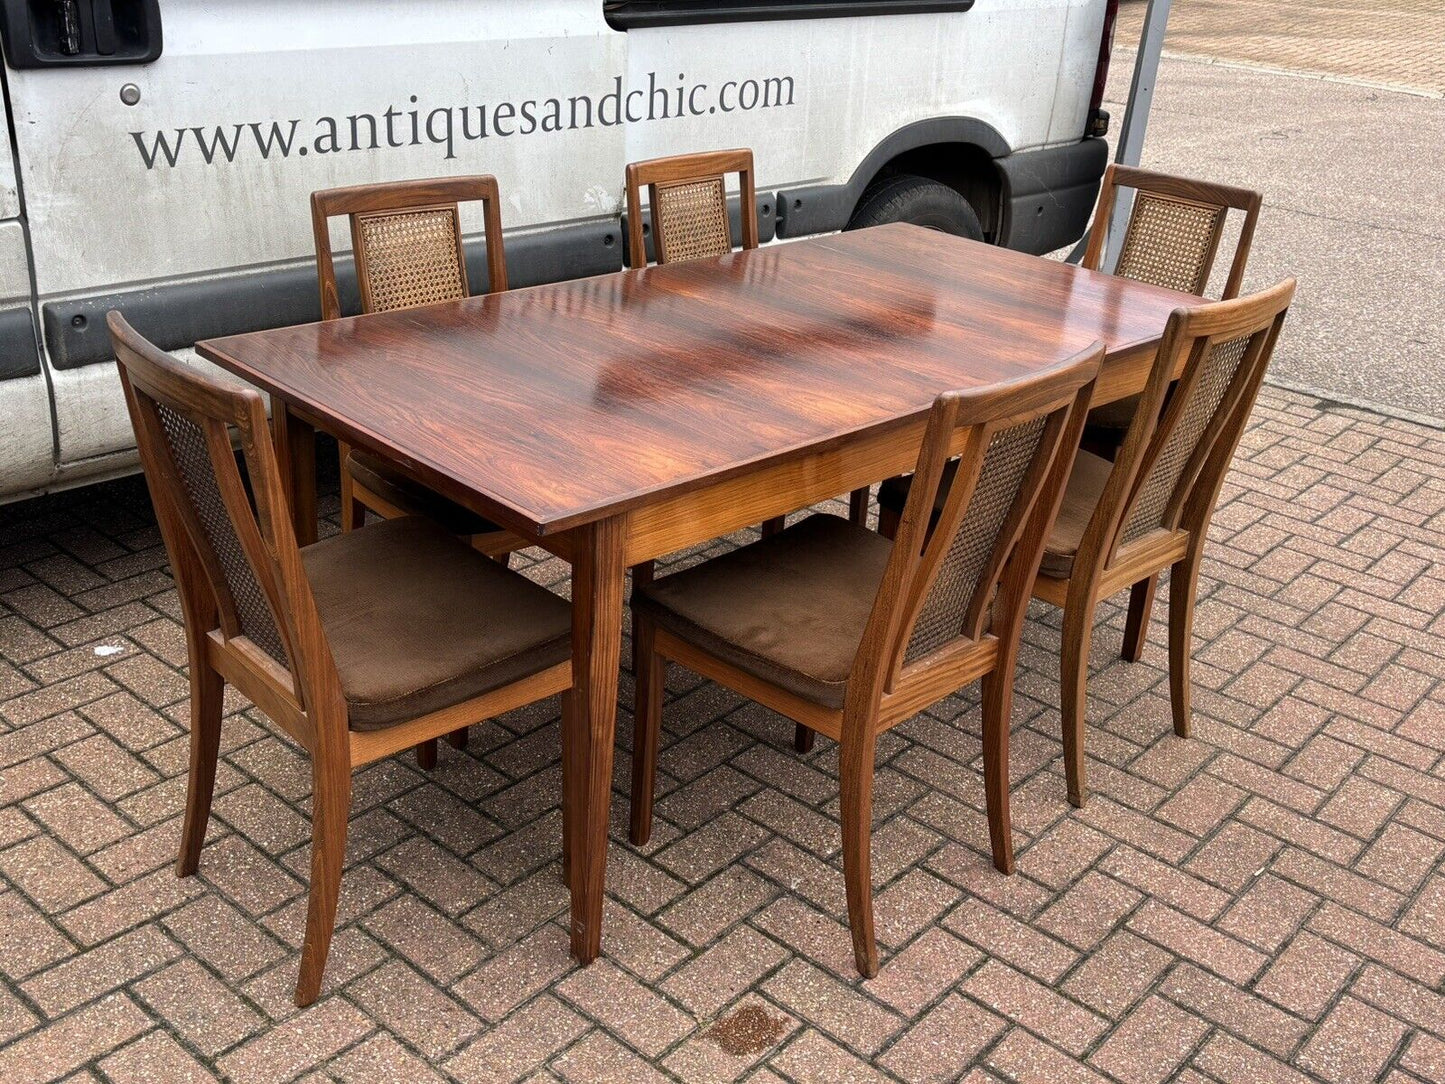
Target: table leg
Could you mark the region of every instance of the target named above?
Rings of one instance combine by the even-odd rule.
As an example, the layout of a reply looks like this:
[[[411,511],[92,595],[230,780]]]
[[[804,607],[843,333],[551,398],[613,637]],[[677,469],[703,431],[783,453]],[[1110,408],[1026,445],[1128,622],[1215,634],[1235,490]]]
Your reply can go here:
[[[585,966],[599,954],[615,733],[624,581],[625,517],[617,517],[579,528],[574,537],[572,596],[573,613],[572,642],[573,687],[568,711],[564,712],[564,804],[572,807],[564,816],[564,830],[571,835],[567,854],[571,895],[571,952]]]
[[[304,546],[315,543],[317,536],[315,429],[299,418],[278,399],[273,398],[272,423],[274,442],[280,470],[292,511],[293,527],[298,545]]]

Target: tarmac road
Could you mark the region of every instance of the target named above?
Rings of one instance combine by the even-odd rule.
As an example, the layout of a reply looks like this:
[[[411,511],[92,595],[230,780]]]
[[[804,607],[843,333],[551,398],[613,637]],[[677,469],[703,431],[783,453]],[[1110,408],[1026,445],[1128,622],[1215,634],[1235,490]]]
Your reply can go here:
[[[1210,35],[1198,1],[1176,0],[1141,163],[1147,167],[1258,188],[1265,201],[1246,276],[1246,290],[1263,287],[1291,273],[1301,280],[1297,299],[1270,373],[1275,383],[1445,426],[1445,100],[1433,86],[1445,78],[1445,42],[1430,42],[1439,60],[1422,66],[1416,56],[1401,76],[1413,89],[1380,86],[1390,71],[1377,52],[1389,43],[1325,42],[1318,47],[1319,71],[1278,71],[1310,54],[1292,43],[1267,70],[1254,66],[1272,59],[1260,36]],[[1127,4],[1122,15],[1107,99],[1117,133],[1133,67],[1133,50],[1142,4]],[[1351,80],[1344,62],[1352,47],[1370,84]],[[1218,18],[1248,2],[1213,3]],[[1204,55],[1177,55],[1192,48]]]

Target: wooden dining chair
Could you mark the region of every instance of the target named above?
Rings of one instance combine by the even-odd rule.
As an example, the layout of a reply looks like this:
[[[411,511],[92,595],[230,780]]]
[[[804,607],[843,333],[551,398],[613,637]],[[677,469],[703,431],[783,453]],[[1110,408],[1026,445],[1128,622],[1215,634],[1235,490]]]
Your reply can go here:
[[[569,604],[478,552],[427,519],[401,516],[298,549],[260,393],[220,382],[156,349],[112,311],[108,323],[140,455],[180,599],[190,672],[190,768],[177,874],[195,873],[207,826],[217,766],[224,685],[229,681],[311,756],[313,784],[311,872],[307,919],[295,1000],[303,1007],[317,998],[335,921],[346,841],[352,771],[402,749],[571,688]],[[238,434],[249,486],[239,471],[230,429]]]
[[[345,215],[349,220],[362,312],[390,311],[469,297],[470,289],[460,226],[460,202],[475,201],[482,204],[486,251],[487,293],[508,289],[497,181],[490,175],[379,183],[316,191],[310,199],[323,320],[338,319],[342,314],[330,241],[330,219]],[[473,546],[507,564],[511,552],[527,544],[519,537],[424,485],[389,458],[340,442],[341,478],[341,528],[346,532],[364,524],[368,508],[383,518],[418,514],[438,523],[454,534],[469,538]],[[429,770],[437,761],[435,738],[417,745],[418,764]],[[465,747],[466,729],[446,737],[457,748]]]
[[[1096,605],[1126,587],[1131,588],[1130,621],[1146,609],[1158,573],[1170,568],[1169,671],[1174,730],[1182,737],[1190,734],[1190,661],[1194,600],[1208,526],[1223,481],[1253,405],[1296,287],[1292,278],[1253,296],[1177,310],[1171,317],[1130,428],[1113,463],[1084,449],[1078,452],[1065,488],[1060,513],[1048,538],[1033,595],[1063,608],[1060,706],[1068,795],[1073,805],[1082,806],[1087,796],[1083,744],[1089,655]],[[1181,373],[1172,395],[1168,392],[1175,372]]]
[[[471,293],[460,226],[460,202],[477,201],[483,206],[488,293],[508,289],[497,181],[491,176],[464,176],[361,185],[313,192],[310,200],[323,320],[338,319],[342,314],[330,241],[329,219],[345,215],[349,220],[362,312],[388,311],[465,298]],[[401,515],[426,515],[457,535],[468,536],[484,552],[503,557],[523,544],[516,536],[424,486],[396,463],[376,454],[342,445],[342,530],[362,525],[367,508],[385,518]]]
[[[1081,267],[1100,271],[1121,188],[1133,192],[1134,199],[1114,275],[1203,296],[1211,277],[1230,210],[1244,213],[1221,297],[1226,300],[1238,296],[1262,203],[1262,195],[1252,190],[1113,164],[1106,168]],[[1138,408],[1140,396],[1131,396],[1092,408],[1085,426],[1083,448],[1110,459],[1117,453]],[[1132,608],[1121,655],[1131,662],[1141,657],[1158,577],[1138,591],[1139,608]],[[879,490],[880,530],[889,535],[894,530],[907,493],[908,478],[884,481]]]
[[[625,174],[628,223],[628,263],[634,270],[648,265],[646,239],[650,234],[658,264],[726,255],[734,247],[726,195],[726,177],[738,173],[742,249],[759,248],[759,237],[752,152],[748,148],[672,156],[627,164]],[[641,203],[642,188],[648,189],[648,217],[644,219]]]
[[[1133,191],[1133,203],[1113,273],[1126,278],[1203,296],[1210,280],[1230,210],[1243,213],[1221,299],[1238,297],[1263,200],[1258,191],[1113,164],[1106,170],[1081,267],[1101,270],[1121,188]],[[1083,448],[1113,460],[1141,403],[1139,396],[1131,396],[1094,408],[1086,422]],[[1157,585],[1157,575],[1137,591],[1138,606],[1132,606],[1120,655],[1132,663],[1141,657]]]
[[[1257,191],[1114,164],[1106,169],[1081,266],[1093,270],[1101,270],[1121,188],[1133,192],[1133,201],[1113,275],[1202,296],[1210,281],[1230,209],[1244,213],[1221,299],[1238,297],[1263,200]],[[1133,396],[1094,408],[1086,425],[1086,441],[1094,430],[1109,430],[1117,437],[1100,436],[1105,449],[1117,448],[1132,421],[1140,397]]]
[[[1229,210],[1244,212],[1221,298],[1230,300],[1239,294],[1263,198],[1257,191],[1111,163],[1106,170],[1081,267],[1100,270],[1120,189],[1133,189],[1134,199],[1114,275],[1203,296],[1211,277]]]
[[[840,517],[816,514],[774,535],[644,587],[633,597],[640,653],[633,753],[631,839],[638,846],[649,840],[663,692],[663,660],[673,660],[840,742],[842,848],[847,900],[858,971],[869,977],[878,971],[870,879],[871,791],[877,736],[973,681],[983,679],[984,771],[993,862],[1005,874],[1013,869],[1008,784],[1008,732],[1015,663],[1029,593],[1104,350],[1098,345],[1035,376],[1003,384],[941,394],[932,406],[923,434],[914,487],[894,541]],[[936,526],[930,517],[946,463],[957,460],[955,481]]]

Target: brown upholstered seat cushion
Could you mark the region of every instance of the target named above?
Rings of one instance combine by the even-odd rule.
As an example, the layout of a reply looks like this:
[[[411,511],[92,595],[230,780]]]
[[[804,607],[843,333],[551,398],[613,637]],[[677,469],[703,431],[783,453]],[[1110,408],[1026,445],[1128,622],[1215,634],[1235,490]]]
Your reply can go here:
[[[452,534],[463,536],[492,533],[503,529],[491,521],[437,493],[408,475],[397,465],[382,457],[360,449],[351,449],[346,466],[356,482],[408,515],[423,516],[439,524]]]
[[[1082,449],[1076,456],[1059,511],[1047,541],[1041,563],[1040,573],[1058,578],[1066,578],[1071,574],[1074,560],[1086,529],[1102,494],[1113,466],[1111,462]]]
[[[328,538],[300,551],[346,698],[352,729],[372,730],[445,708],[552,666],[570,656],[570,607],[563,599],[467,546],[436,524],[418,517],[401,517]]]
[[[635,590],[632,604],[670,632],[742,670],[825,707],[842,708],[849,675],[893,544],[870,530],[831,515],[814,515],[778,534]]]

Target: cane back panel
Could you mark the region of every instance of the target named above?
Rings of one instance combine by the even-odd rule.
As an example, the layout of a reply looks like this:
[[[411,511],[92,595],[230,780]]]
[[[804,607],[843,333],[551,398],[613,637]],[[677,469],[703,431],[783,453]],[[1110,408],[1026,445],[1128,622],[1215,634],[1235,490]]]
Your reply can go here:
[[[370,212],[354,216],[354,242],[359,264],[364,266],[367,311],[387,311],[468,297],[465,263],[458,242],[457,210],[452,205],[393,212]]]
[[[1227,213],[1225,207],[1138,190],[1115,272],[1119,276],[1193,294],[1202,294],[1206,288]]]
[[[1216,412],[1220,409],[1229,388],[1236,377],[1253,336],[1246,335],[1227,341],[1211,344],[1199,364],[1203,366],[1176,421],[1168,433],[1156,434],[1154,439],[1164,443],[1148,475],[1140,486],[1120,537],[1120,545],[1127,545],[1153,530],[1165,526],[1164,516],[1184,479],[1183,474]]]
[[[964,634],[963,624],[980,590],[992,590],[994,585],[983,581],[1000,540],[1000,533],[1021,495],[1021,486],[1038,450],[1048,418],[1043,416],[995,433],[990,440],[973,494],[916,619],[904,656],[905,663],[912,662]]]
[[[726,255],[732,248],[725,190],[722,176],[655,185],[651,211],[655,240],[660,263]]]
[[[153,400],[168,452],[175,466],[184,492],[175,496],[188,502],[222,573],[234,609],[235,621],[241,632],[282,666],[288,666],[282,640],[259,580],[246,557],[224,501],[217,478],[217,469],[238,473],[235,460],[219,464],[213,460],[202,426],[168,405]],[[218,604],[225,606],[227,601],[221,597]]]

